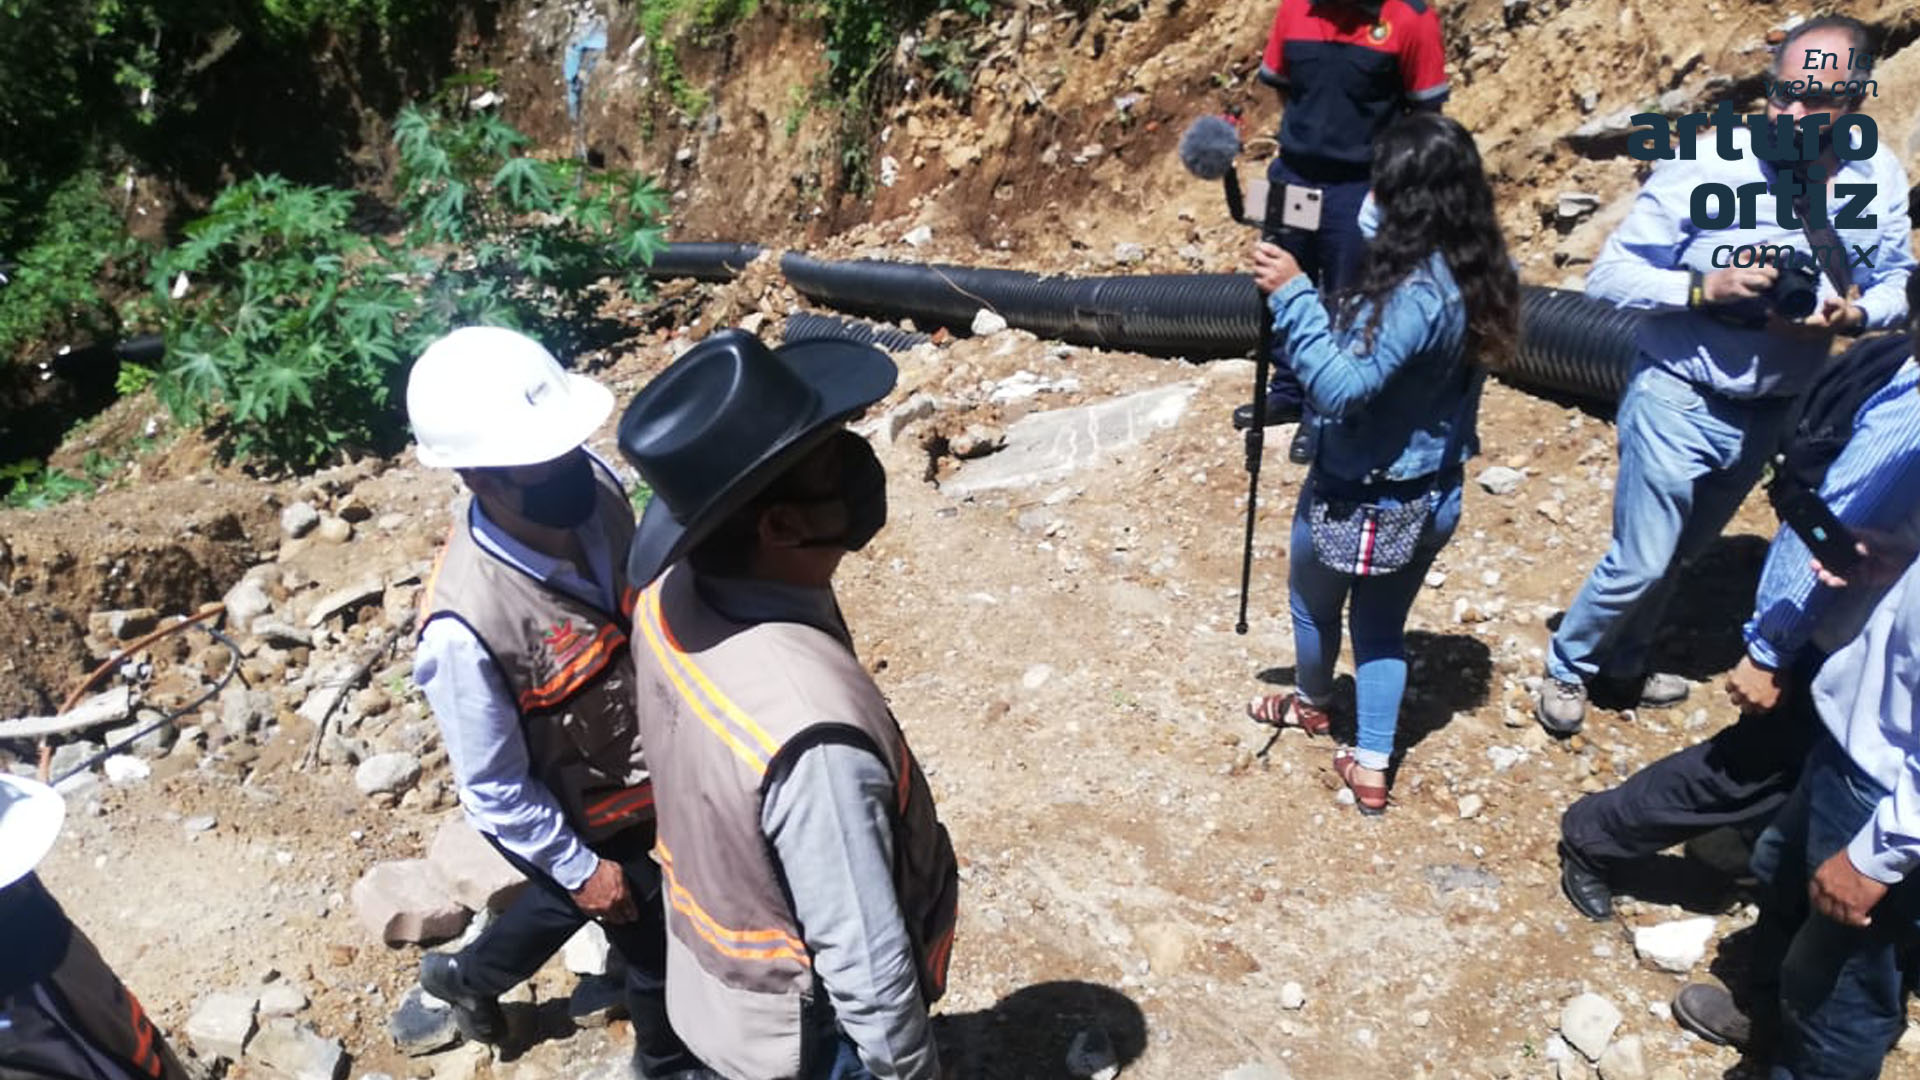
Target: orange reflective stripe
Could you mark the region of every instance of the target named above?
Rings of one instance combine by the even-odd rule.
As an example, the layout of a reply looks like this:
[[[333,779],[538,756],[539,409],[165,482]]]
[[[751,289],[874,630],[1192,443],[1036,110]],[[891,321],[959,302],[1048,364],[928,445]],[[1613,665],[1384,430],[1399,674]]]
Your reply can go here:
[[[130,1021],[138,1039],[134,1060],[135,1066],[157,1077],[161,1076],[161,1060],[153,1048],[154,1030],[137,1001],[130,991],[126,991],[129,1004]]]
[[[672,907],[687,917],[694,931],[715,950],[731,958],[767,962],[790,960],[809,968],[812,963],[803,943],[780,929],[745,931],[727,928],[707,913],[680,883],[674,870],[670,852],[663,842],[657,845]]]
[[[621,598],[621,614],[631,620],[639,598],[639,591],[630,586],[625,589]]]
[[[586,817],[588,825],[599,826],[652,809],[654,798],[650,784],[623,790],[586,808]]]
[[[664,639],[671,648],[688,676],[698,685],[709,701],[714,704],[769,755],[780,750],[780,743],[775,740],[711,681],[677,640],[661,614],[659,589],[656,585],[649,599],[650,606]]]
[[[929,955],[927,967],[931,976],[938,980],[939,985],[934,988],[937,993],[944,993],[951,950],[957,926],[957,919],[956,926],[950,927],[940,941],[936,943]]]
[[[615,626],[601,628],[590,646],[547,682],[522,694],[519,703],[524,711],[553,705],[565,700],[596,675],[614,650],[626,643],[626,639]]]
[[[908,807],[910,791],[910,778],[911,756],[903,735],[900,744],[900,761],[898,766],[897,791],[898,812],[904,815]]]
[[[636,621],[662,669],[682,699],[712,732],[757,774],[764,774],[774,747],[770,744],[765,753],[760,753],[736,736],[689,683],[683,664],[691,666],[684,653],[673,641],[661,615],[658,596],[659,588],[657,584],[647,591],[645,598],[647,607],[644,616]]]

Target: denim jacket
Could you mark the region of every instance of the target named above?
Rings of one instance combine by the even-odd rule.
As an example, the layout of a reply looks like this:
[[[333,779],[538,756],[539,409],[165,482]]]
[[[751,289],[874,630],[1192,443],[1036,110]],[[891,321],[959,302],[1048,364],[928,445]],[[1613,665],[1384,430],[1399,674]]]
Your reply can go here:
[[[1302,274],[1269,296],[1276,347],[1300,378],[1311,411],[1319,417],[1314,469],[1325,477],[1361,484],[1419,479],[1460,465],[1479,450],[1475,425],[1484,371],[1465,357],[1466,317],[1460,292],[1442,256],[1436,251],[1389,296],[1371,350],[1364,350],[1362,332],[1371,310],[1363,304],[1350,329],[1335,330],[1315,288]]]

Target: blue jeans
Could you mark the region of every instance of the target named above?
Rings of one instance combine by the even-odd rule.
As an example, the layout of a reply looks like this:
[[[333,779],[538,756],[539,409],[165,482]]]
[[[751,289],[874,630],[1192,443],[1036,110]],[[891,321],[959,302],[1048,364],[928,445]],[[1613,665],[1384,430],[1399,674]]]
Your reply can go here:
[[[872,1075],[862,1062],[855,1046],[845,1035],[836,1033],[837,1037],[831,1058],[823,1055],[819,1059],[802,1066],[803,1080],[873,1080]]]
[[[1611,545],[1591,574],[1551,640],[1546,670],[1555,679],[1583,684],[1602,674],[1635,678],[1646,673],[1650,648],[1682,566],[1703,552],[1722,530],[1757,480],[1779,442],[1789,415],[1790,399],[1738,401],[1700,390],[1687,381],[1643,362],[1626,389],[1617,417],[1620,466],[1614,495]]]
[[[1339,654],[1342,616],[1351,597],[1351,632],[1355,657],[1358,734],[1355,758],[1362,767],[1384,771],[1390,763],[1407,675],[1404,631],[1407,615],[1433,561],[1456,529],[1461,512],[1461,487],[1458,473],[1442,486],[1443,493],[1409,564],[1390,574],[1357,577],[1327,568],[1315,556],[1306,507],[1314,479],[1310,477],[1296,508],[1289,555],[1290,604],[1296,648],[1296,688],[1306,702],[1324,706],[1332,697],[1334,666]],[[1414,498],[1432,482],[1430,478],[1399,486],[1398,496],[1374,497],[1370,501],[1390,503]]]
[[[1371,184],[1367,179],[1331,182],[1314,181],[1291,169],[1277,156],[1267,170],[1272,193],[1268,206],[1267,231],[1296,261],[1325,298],[1352,285],[1360,270],[1366,243],[1358,228],[1359,211]],[[1280,229],[1282,202],[1279,189],[1282,184],[1302,184],[1322,190],[1321,227],[1316,233]],[[1270,383],[1269,405],[1300,409],[1304,403],[1304,391],[1287,358],[1276,346]]]
[[[1779,1042],[1771,1080],[1870,1080],[1879,1076],[1884,1057],[1906,1028],[1904,983],[1913,970],[1912,947],[1919,941],[1920,890],[1911,882],[1895,886],[1873,910],[1871,927],[1848,928],[1810,909],[1808,884],[1821,864],[1845,848],[1888,792],[1856,768],[1831,736],[1823,732],[1794,793],[1756,845],[1751,866],[1765,888],[1753,959],[1756,1004],[1762,1009],[1777,999]],[[1768,994],[1772,978],[1778,979],[1777,996]],[[1755,1016],[1756,1032],[1770,1018]]]

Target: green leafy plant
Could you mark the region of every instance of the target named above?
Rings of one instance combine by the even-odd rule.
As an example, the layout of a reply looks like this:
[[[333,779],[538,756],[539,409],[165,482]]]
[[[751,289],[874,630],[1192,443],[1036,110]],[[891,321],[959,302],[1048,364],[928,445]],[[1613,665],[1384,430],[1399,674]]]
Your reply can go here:
[[[96,171],[84,170],[73,175],[53,190],[41,215],[42,227],[29,246],[19,253],[10,284],[0,291],[0,351],[11,355],[32,344],[79,337],[100,337],[111,331],[115,320],[100,288],[108,266],[134,251],[107,199],[104,178]]]
[[[607,277],[622,279],[631,293],[643,296],[647,284],[638,272],[662,244],[664,196],[648,179],[634,174],[590,173],[578,164],[525,156],[527,138],[492,114],[451,121],[436,112],[408,107],[395,122],[398,204],[408,226],[397,239],[367,239],[354,232],[354,195],[260,176],[229,187],[154,266],[154,296],[168,328],[169,353],[155,391],[176,416],[189,423],[215,423],[236,453],[284,466],[308,466],[339,452],[391,452],[405,441],[400,395],[406,365],[431,339],[460,324],[521,326],[559,349],[604,299],[599,284]],[[177,302],[169,291],[182,274],[191,285]]]
[[[21,461],[0,468],[0,486],[11,484],[0,504],[13,509],[42,509],[90,494],[111,481],[124,469],[125,462],[94,450],[84,456],[78,475],[59,469],[47,469],[41,461]]]
[[[154,382],[158,373],[154,368],[129,362],[122,362],[115,379],[115,390],[118,395],[128,396],[142,392]]]

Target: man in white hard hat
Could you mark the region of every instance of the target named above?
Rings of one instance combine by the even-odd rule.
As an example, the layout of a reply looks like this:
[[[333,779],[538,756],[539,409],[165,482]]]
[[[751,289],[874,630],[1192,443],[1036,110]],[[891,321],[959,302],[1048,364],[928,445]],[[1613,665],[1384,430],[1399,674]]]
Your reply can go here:
[[[531,975],[589,919],[597,921],[626,962],[636,1075],[649,1078],[706,1076],[667,1023],[664,999],[665,943],[659,869],[649,856],[655,837],[652,787],[640,744],[627,644],[636,592],[625,577],[625,557],[635,525],[631,506],[616,476],[583,445],[612,411],[612,393],[588,377],[566,373],[542,345],[510,329],[471,326],[431,344],[411,370],[406,403],[423,464],[456,470],[472,496],[460,510],[425,597],[414,675],[437,716],[467,818],[532,884],[506,913],[459,954],[426,956],[420,976],[424,990],[454,1005],[457,1022],[469,1037],[497,1043],[505,1030],[497,995]]]
[[[34,869],[51,848],[64,820],[65,805],[61,797],[43,784],[0,773],[0,1080],[186,1080],[187,1075],[140,1005],[39,881]]]

